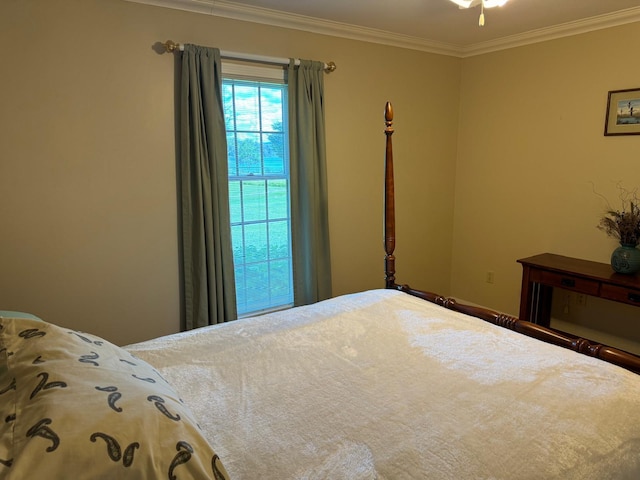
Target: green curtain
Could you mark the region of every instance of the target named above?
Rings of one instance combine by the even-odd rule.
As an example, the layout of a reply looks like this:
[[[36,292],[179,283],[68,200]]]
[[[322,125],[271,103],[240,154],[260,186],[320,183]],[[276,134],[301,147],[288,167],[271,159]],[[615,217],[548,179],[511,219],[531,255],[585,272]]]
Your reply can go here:
[[[291,60],[288,69],[288,87],[290,134],[291,215],[294,294],[294,306],[303,305],[312,303],[331,297],[331,277],[326,166],[324,97],[324,64],[320,62],[301,60],[299,67]]]
[[[222,75],[220,53],[218,49],[189,45],[185,45],[181,60],[180,153],[182,238],[185,321],[185,330],[231,320],[237,318],[234,274],[230,227],[228,183],[227,149],[222,96]]]

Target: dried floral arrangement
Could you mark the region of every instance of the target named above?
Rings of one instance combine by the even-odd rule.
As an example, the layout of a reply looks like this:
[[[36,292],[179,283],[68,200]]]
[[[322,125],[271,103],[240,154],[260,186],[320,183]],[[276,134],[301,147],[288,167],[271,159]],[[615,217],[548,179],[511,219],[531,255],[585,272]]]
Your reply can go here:
[[[604,216],[600,221],[597,228],[605,232],[607,235],[617,239],[622,245],[637,246],[640,242],[640,199],[638,196],[637,188],[630,191],[618,185],[622,209],[616,209],[609,207]]]

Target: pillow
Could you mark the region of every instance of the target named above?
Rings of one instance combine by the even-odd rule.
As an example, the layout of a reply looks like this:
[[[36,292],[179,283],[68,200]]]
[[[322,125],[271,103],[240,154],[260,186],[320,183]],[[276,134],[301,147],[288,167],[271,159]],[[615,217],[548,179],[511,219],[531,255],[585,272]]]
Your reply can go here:
[[[61,328],[45,322],[26,318],[0,318],[0,477],[20,479],[176,479],[228,479],[227,474],[219,458],[203,436],[192,414],[171,386],[150,365],[118,347],[98,337]]]

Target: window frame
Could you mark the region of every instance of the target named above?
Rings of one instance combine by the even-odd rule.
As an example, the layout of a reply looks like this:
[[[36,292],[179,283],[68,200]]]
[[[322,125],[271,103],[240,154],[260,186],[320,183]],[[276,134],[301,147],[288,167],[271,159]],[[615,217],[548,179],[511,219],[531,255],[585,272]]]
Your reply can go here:
[[[222,62],[223,84],[228,80],[253,84],[265,83],[270,84],[279,84],[283,86],[282,91],[283,95],[282,102],[283,111],[282,125],[284,156],[284,170],[282,174],[266,174],[263,153],[260,150],[261,162],[261,174],[233,175],[228,175],[230,190],[232,181],[245,182],[255,181],[263,183],[265,190],[265,208],[269,209],[268,198],[268,184],[270,180],[286,180],[286,219],[281,218],[271,219],[267,210],[264,220],[245,221],[243,208],[241,222],[230,221],[230,228],[243,224],[243,252],[246,256],[244,238],[244,225],[249,225],[253,223],[266,225],[267,241],[267,254],[266,259],[255,263],[267,263],[270,269],[273,263],[270,257],[269,224],[286,220],[287,225],[288,249],[288,256],[283,258],[288,262],[289,289],[287,302],[255,310],[246,310],[240,307],[241,303],[237,293],[236,298],[238,310],[238,318],[252,316],[293,307],[294,296],[292,243],[290,172],[288,145],[288,106],[286,74],[286,69],[281,66],[269,66],[240,63],[226,60]],[[265,132],[260,125],[259,134],[264,136]],[[236,270],[235,253],[234,255],[234,270]],[[236,278],[236,290],[238,290],[238,278]],[[239,193],[242,195],[242,186]],[[245,266],[251,263],[246,261]],[[239,131],[234,128],[234,133]],[[268,294],[271,301],[272,296]],[[243,277],[245,282],[247,277]],[[249,303],[245,301],[245,305]]]

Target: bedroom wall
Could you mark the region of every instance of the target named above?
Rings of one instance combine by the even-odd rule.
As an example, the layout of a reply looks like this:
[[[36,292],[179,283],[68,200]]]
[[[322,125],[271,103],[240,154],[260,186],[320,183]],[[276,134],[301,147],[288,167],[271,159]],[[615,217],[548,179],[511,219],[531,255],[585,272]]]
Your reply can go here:
[[[640,64],[633,60],[638,54],[632,40],[639,30],[637,23],[470,58],[463,60],[455,202],[452,280],[452,295],[513,314],[518,314],[521,267],[515,260],[540,253],[549,252],[607,263],[617,243],[595,228],[607,204],[593,192],[594,188],[614,205],[619,200],[616,190],[617,181],[630,190],[640,186],[640,136],[604,137],[603,132],[608,90],[639,87]],[[570,322],[583,323],[596,330],[615,331],[618,336],[640,338],[637,309],[589,298],[586,308],[570,303],[568,315],[563,308],[554,305],[554,314]],[[485,282],[487,271],[495,272],[495,284]],[[617,327],[608,319],[620,317]],[[564,304],[565,296],[560,293],[556,296]]]
[[[98,334],[120,345],[179,331],[180,308],[174,126],[174,57],[154,51],[154,44],[169,39],[258,54],[335,61],[339,70],[326,77],[326,114],[333,286],[335,295],[383,286],[382,201],[384,136],[383,103],[392,100],[396,113],[395,147],[398,215],[397,250],[399,280],[449,294],[460,71],[463,62],[459,59],[114,0],[3,0],[0,21],[0,41],[3,46],[3,87],[0,91],[0,220],[0,309],[26,311],[58,324]]]

